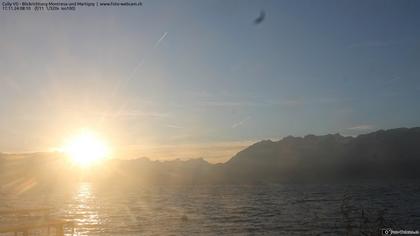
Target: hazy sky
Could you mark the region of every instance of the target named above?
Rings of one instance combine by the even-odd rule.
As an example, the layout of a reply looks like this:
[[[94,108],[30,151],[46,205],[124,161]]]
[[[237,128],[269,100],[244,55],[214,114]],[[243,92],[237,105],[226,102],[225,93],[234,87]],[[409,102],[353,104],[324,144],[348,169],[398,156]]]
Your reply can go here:
[[[49,150],[60,145],[67,136],[83,128],[93,129],[129,156],[147,156],[155,158],[186,157],[204,157],[211,161],[222,161],[250,142],[262,139],[277,139],[289,135],[338,133],[350,135],[403,126],[420,126],[420,1],[215,1],[144,1],[141,8],[80,8],[73,12],[0,12],[0,150],[9,152]],[[266,10],[266,19],[259,26],[252,23],[262,10]]]

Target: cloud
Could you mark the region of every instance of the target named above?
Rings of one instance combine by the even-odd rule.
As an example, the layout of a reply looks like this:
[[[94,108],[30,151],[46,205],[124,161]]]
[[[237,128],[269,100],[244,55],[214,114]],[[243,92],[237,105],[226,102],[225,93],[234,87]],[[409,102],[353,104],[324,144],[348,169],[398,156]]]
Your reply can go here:
[[[374,127],[371,125],[359,125],[355,126],[347,128],[347,130],[360,131],[372,130]]]
[[[293,107],[302,106],[316,104],[331,104],[338,103],[342,100],[334,97],[302,97],[298,98],[288,98],[290,99],[285,98],[262,100],[253,100],[249,98],[245,100],[240,100],[236,99],[235,101],[230,100],[216,101],[207,101],[199,102],[199,104],[203,106],[216,107],[268,107],[272,106]],[[214,95],[211,96],[207,94],[209,98],[210,97],[214,97]]]
[[[293,107],[301,105],[304,105],[306,102],[302,99],[286,99],[282,100],[270,100],[266,101],[267,106],[268,105],[275,106],[282,106]]]
[[[172,124],[167,124],[166,127],[177,129],[183,129],[184,127]]]
[[[397,43],[393,41],[379,40],[373,40],[371,41],[367,41],[363,42],[355,43],[349,45],[350,48],[379,48],[388,47],[393,45]]]
[[[123,110],[119,112],[107,113],[101,112],[97,112],[94,114],[103,117],[109,117],[113,118],[117,117],[122,118],[128,118],[145,117],[162,118],[166,118],[170,116],[170,114],[168,113],[157,112],[151,111],[130,110]]]
[[[313,105],[332,104],[340,102],[340,99],[333,97],[300,97],[302,98],[288,99],[274,100],[270,100],[266,101],[267,106],[268,105],[275,106],[294,107],[301,106]]]
[[[223,101],[210,101],[204,103],[205,106],[220,107],[240,107],[257,106],[262,106],[267,105],[263,103],[253,102],[241,102]]]
[[[8,77],[2,77],[4,78],[0,79],[0,83],[3,84],[4,82],[5,86],[5,87],[9,87],[14,90],[20,93],[21,91],[22,93],[22,90],[18,83],[13,79]],[[5,81],[2,81],[3,80]]]

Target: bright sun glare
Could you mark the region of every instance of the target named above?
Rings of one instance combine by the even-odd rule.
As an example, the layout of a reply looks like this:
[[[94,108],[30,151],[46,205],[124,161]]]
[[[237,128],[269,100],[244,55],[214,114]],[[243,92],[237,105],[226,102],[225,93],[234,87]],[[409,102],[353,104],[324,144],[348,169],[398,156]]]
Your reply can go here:
[[[82,167],[87,167],[100,161],[107,157],[109,153],[109,149],[107,145],[96,135],[92,132],[88,131],[83,131],[83,132],[73,137],[66,143],[62,149],[62,151],[68,155],[74,163]]]

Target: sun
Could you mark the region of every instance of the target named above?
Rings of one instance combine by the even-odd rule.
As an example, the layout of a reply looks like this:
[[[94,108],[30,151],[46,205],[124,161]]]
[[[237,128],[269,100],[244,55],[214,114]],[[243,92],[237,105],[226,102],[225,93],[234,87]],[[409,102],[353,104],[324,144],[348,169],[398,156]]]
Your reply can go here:
[[[99,138],[96,134],[88,130],[84,130],[83,132],[70,138],[63,147],[62,150],[70,159],[73,163],[79,166],[84,167],[88,167],[101,161],[108,157],[109,153],[109,148],[104,141]]]

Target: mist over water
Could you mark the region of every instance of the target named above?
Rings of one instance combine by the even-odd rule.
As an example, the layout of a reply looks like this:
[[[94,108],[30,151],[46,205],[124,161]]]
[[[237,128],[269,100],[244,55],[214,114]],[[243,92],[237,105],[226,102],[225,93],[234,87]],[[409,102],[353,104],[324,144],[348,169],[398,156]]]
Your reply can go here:
[[[53,215],[75,222],[75,235],[248,235],[258,234],[269,235],[344,235],[349,229],[355,232],[375,230],[381,223],[397,229],[417,229],[420,218],[420,188],[417,182],[386,184],[369,183],[363,184],[339,184],[333,185],[311,184],[219,185],[171,185],[141,186],[126,188],[115,186],[101,187],[93,183],[83,182],[65,190],[51,190],[34,193],[24,193],[20,195],[0,195],[0,205],[1,209],[14,208],[53,207]],[[362,214],[369,222],[365,223]],[[4,224],[6,219],[0,219]]]

